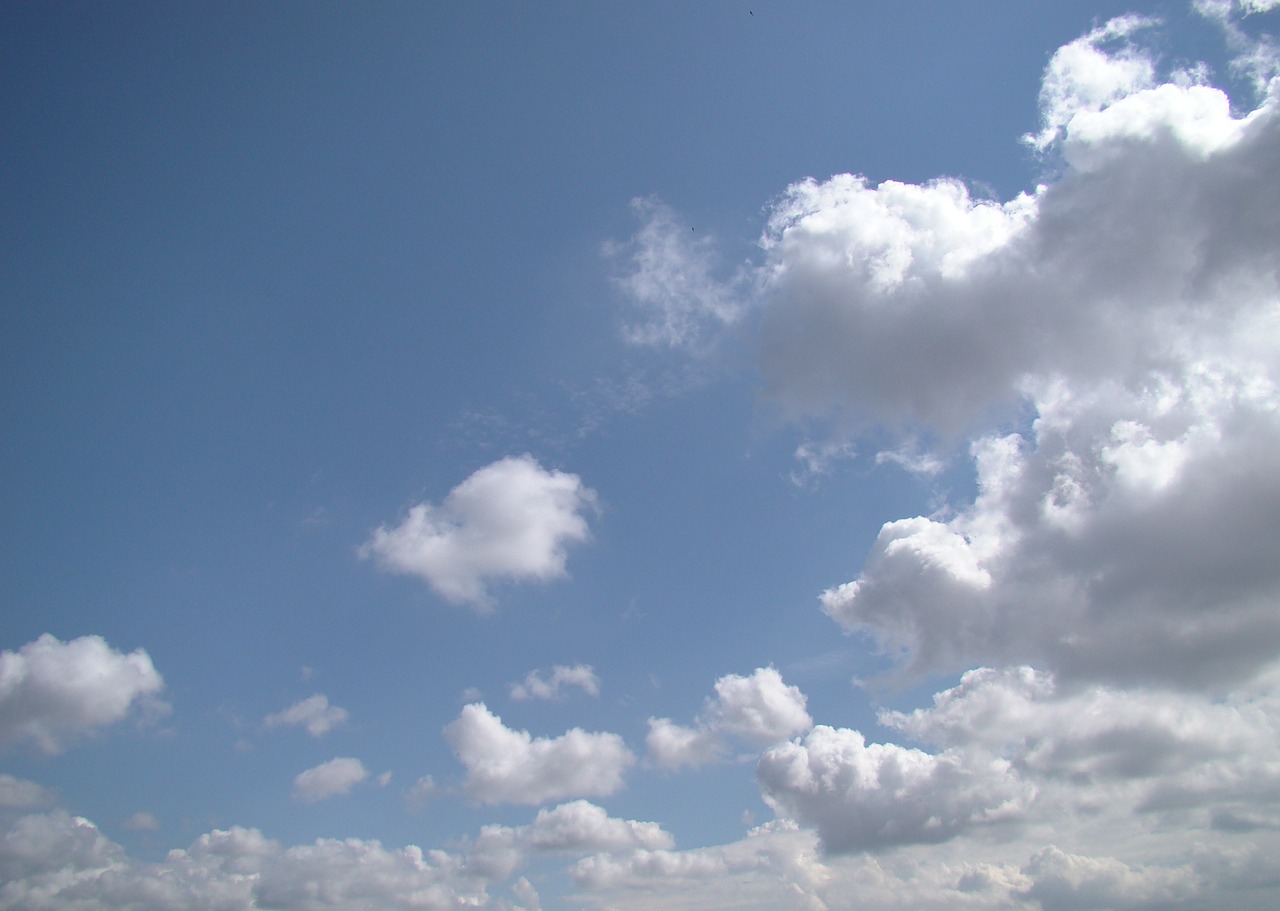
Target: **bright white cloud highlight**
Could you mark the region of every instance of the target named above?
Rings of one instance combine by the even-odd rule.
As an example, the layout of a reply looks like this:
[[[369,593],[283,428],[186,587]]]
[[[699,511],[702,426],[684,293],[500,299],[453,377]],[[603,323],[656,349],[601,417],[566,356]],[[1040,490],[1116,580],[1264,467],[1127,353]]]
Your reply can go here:
[[[566,797],[607,796],[623,788],[623,774],[636,760],[621,738],[611,733],[593,733],[574,728],[556,738],[534,738],[528,732],[510,729],[481,702],[464,706],[459,718],[445,727],[445,737],[467,771],[465,786],[468,793],[485,803],[512,803],[534,805]]]
[[[80,737],[122,720],[135,708],[164,710],[157,697],[165,685],[147,653],[142,648],[127,654],[112,649],[100,636],[85,636],[64,643],[48,633],[14,651],[0,651],[0,747],[27,741],[44,754],[58,754]]]
[[[359,759],[347,757],[337,757],[300,773],[294,780],[294,797],[303,802],[309,803],[349,793],[352,787],[368,778],[369,773]]]
[[[280,712],[267,716],[264,720],[265,726],[269,728],[284,726],[302,726],[313,737],[319,738],[334,728],[345,724],[348,719],[347,710],[331,705],[324,694],[317,693],[290,706]]]
[[[476,471],[449,493],[440,507],[425,502],[412,507],[400,525],[379,527],[360,551],[362,556],[373,557],[384,570],[419,576],[445,599],[484,611],[493,607],[487,585],[493,581],[545,581],[566,576],[567,545],[586,541],[590,534],[584,513],[594,507],[597,495],[576,475],[544,468],[529,454],[501,459]]]
[[[779,672],[773,667],[762,667],[746,677],[732,674],[721,677],[714,684],[715,696],[708,699],[692,727],[681,726],[665,718],[651,718],[646,742],[650,759],[658,765],[667,768],[702,765],[722,758],[728,748],[726,738],[736,738],[756,747],[768,746],[811,728],[813,722],[806,710],[807,697],[796,687],[785,684]]]
[[[599,696],[600,679],[590,665],[575,665],[571,666],[555,665],[547,676],[537,669],[528,673],[523,682],[511,685],[510,697],[518,701],[531,700],[552,700],[561,698],[566,687],[577,687],[592,696]]]

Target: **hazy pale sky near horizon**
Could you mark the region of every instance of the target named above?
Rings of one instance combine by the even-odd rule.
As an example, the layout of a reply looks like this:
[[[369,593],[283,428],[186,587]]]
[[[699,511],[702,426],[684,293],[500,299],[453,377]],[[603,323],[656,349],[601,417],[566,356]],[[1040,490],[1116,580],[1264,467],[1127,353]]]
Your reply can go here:
[[[1275,0],[1029,3],[345,4],[7,4],[1,12],[0,269],[0,504],[0,911],[47,909],[910,909],[1275,908],[1280,891],[1280,58]]]

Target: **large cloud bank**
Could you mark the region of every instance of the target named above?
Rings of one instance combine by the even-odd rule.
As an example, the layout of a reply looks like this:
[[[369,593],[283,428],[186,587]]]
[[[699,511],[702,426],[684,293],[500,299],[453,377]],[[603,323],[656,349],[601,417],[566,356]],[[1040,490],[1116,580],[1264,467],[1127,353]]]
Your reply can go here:
[[[873,184],[853,174],[795,183],[770,210],[755,284],[766,395],[789,415],[830,426],[832,439],[809,448],[835,452],[868,427],[900,435],[898,456],[937,463],[952,440],[963,439],[978,482],[974,500],[886,522],[856,577],[821,593],[820,608],[847,632],[868,638],[897,663],[887,684],[963,675],[924,709],[881,713],[879,735],[821,724],[764,752],[756,769],[762,795],[780,818],[734,846],[584,859],[574,873],[608,907],[626,908],[635,889],[658,889],[678,907],[703,907],[731,893],[736,907],[878,907],[996,908],[1269,907],[1280,823],[1280,568],[1274,550],[1280,509],[1280,165],[1280,87],[1273,44],[1244,37],[1237,6],[1202,3],[1241,55],[1232,68],[1260,89],[1254,106],[1209,84],[1205,67],[1161,71],[1158,22],[1133,16],[1112,20],[1055,53],[1044,73],[1040,123],[1024,139],[1045,164],[1046,182],[1008,202],[976,198],[960,180]],[[706,762],[716,754],[707,723],[688,727],[652,719],[649,752],[671,764]],[[944,441],[938,454],[918,448],[926,440]]]

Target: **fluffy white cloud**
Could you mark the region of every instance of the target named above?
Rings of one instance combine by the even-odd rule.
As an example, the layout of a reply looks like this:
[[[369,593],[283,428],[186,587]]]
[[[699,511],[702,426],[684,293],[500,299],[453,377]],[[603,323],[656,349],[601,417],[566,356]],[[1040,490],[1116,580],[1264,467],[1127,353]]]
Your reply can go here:
[[[538,804],[566,797],[607,796],[623,788],[623,774],[636,760],[620,737],[611,733],[594,733],[575,728],[556,738],[534,738],[528,732],[510,729],[481,702],[464,706],[459,718],[445,727],[444,735],[467,771],[465,786],[468,793],[486,803]]]
[[[895,845],[944,841],[971,827],[1017,819],[1035,796],[1034,789],[1023,783],[1005,760],[960,752],[928,753],[891,744],[867,744],[859,731],[819,725],[798,741],[776,745],[762,755],[756,772],[765,800],[781,814],[817,829],[825,850],[835,853],[878,849]]]
[[[764,365],[773,397],[793,411],[960,429],[1019,399],[1036,417],[1025,432],[979,435],[971,447],[980,493],[968,508],[886,523],[857,580],[824,593],[822,607],[848,630],[868,633],[916,674],[959,671],[977,664],[1036,664],[1076,678],[1229,685],[1256,672],[1280,649],[1280,566],[1269,554],[1280,497],[1272,455],[1280,441],[1280,284],[1274,252],[1280,245],[1280,183],[1274,179],[1280,142],[1280,82],[1254,111],[1236,116],[1224,92],[1186,77],[1161,84],[1154,59],[1128,42],[1150,22],[1124,17],[1056,53],[1046,73],[1038,144],[1061,161],[1054,181],[1007,204],[976,200],[956,181],[871,186],[850,174],[794,186],[774,210],[765,240]]]
[[[337,757],[315,767],[308,769],[297,775],[294,781],[294,797],[304,802],[314,802],[336,796],[347,794],[353,786],[366,779],[370,775],[359,759],[347,757]]]
[[[525,863],[531,855],[555,853],[615,852],[619,851],[671,849],[675,840],[656,823],[635,821],[609,817],[604,809],[585,800],[577,800],[553,808],[540,810],[532,824],[519,827],[494,825],[484,826],[478,836],[466,845],[466,868],[491,878],[504,879]]]
[[[272,728],[282,726],[303,726],[312,737],[321,737],[333,728],[344,724],[348,719],[348,712],[340,707],[331,705],[324,694],[317,693],[290,706],[280,712],[267,716],[264,720],[265,727]]]
[[[249,911],[256,908],[285,908],[306,911],[357,911],[374,908],[396,911],[460,911],[467,908],[491,908],[497,911],[537,911],[538,894],[523,877],[510,888],[519,905],[489,892],[535,856],[585,852],[663,849],[671,847],[671,836],[652,823],[609,818],[602,809],[582,800],[539,812],[532,824],[518,827],[486,826],[475,839],[463,839],[454,851],[386,848],[375,840],[326,839],[286,848],[257,830],[235,826],[202,835],[185,850],[173,850],[159,863],[144,863],[131,858],[87,820],[59,811],[22,817],[7,826],[0,818],[0,910],[63,908],[108,911],[143,908],[171,911]]]
[[[124,719],[134,707],[163,711],[158,695],[165,685],[147,653],[142,648],[126,655],[111,648],[100,636],[85,636],[64,643],[48,633],[14,651],[0,651],[0,747],[28,741],[45,754],[59,753],[81,736]]]
[[[972,505],[948,517],[903,519],[885,524],[857,580],[823,593],[822,608],[849,631],[866,631],[917,673],[960,670],[973,664],[1035,664],[1081,679],[1160,680],[1185,687],[1247,679],[1271,660],[1280,644],[1280,616],[1270,607],[1280,595],[1280,567],[1268,554],[1280,492],[1270,455],[1280,443],[1280,402],[1267,376],[1217,366],[1127,394],[1111,386],[1085,395],[1056,384],[1039,391],[1039,416],[1029,434],[982,438],[973,445],[980,494]]]
[[[529,672],[522,683],[512,684],[510,690],[511,698],[522,701],[530,699],[549,700],[560,698],[565,687],[578,687],[590,695],[599,696],[599,678],[592,667],[588,665],[577,665],[571,666],[555,665],[547,677],[537,670]]]
[[[650,718],[647,746],[650,759],[662,767],[698,766],[722,758],[728,747],[725,737],[735,737],[757,747],[767,746],[806,730],[813,724],[806,710],[806,696],[796,687],[785,684],[779,672],[773,667],[762,667],[746,677],[732,674],[721,677],[714,684],[715,696],[708,699],[692,727],[681,726],[665,718]]]
[[[380,566],[389,571],[419,576],[444,598],[485,611],[493,606],[486,584],[493,580],[548,580],[565,576],[566,546],[586,540],[590,534],[584,512],[594,506],[596,496],[576,475],[544,468],[529,454],[517,457],[508,457],[477,470],[448,494],[441,507],[425,502],[412,507],[400,525],[379,527],[360,551],[362,556],[375,558]]]

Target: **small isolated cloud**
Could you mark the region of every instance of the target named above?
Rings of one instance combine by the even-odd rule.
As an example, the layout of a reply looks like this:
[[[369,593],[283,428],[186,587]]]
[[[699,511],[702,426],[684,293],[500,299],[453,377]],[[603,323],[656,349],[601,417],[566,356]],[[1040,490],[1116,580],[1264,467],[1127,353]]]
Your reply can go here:
[[[478,470],[451,491],[440,507],[426,502],[412,507],[400,525],[379,527],[360,551],[362,557],[372,557],[387,571],[418,576],[449,602],[469,605],[481,612],[493,608],[487,585],[493,581],[545,581],[566,576],[567,545],[586,541],[590,534],[584,513],[595,505],[597,495],[576,475],[543,468],[531,455],[505,458]]]
[[[29,809],[47,805],[53,802],[54,796],[49,790],[33,782],[0,772],[0,809]]]
[[[427,804],[437,796],[439,789],[431,775],[425,775],[418,778],[404,793],[405,802],[408,808],[415,811],[423,809]]]
[[[301,773],[294,779],[294,798],[303,802],[310,803],[336,796],[347,794],[353,786],[366,779],[370,775],[359,759],[346,757],[338,757]]]
[[[466,769],[465,791],[485,803],[538,804],[566,797],[607,796],[623,788],[623,775],[636,759],[618,735],[610,733],[591,733],[575,728],[556,738],[534,738],[528,732],[509,729],[482,702],[465,706],[457,719],[444,728],[445,737]]]
[[[762,667],[746,677],[730,674],[715,681],[715,696],[707,700],[702,711],[691,727],[679,725],[665,718],[650,718],[646,742],[650,760],[663,768],[696,767],[722,758],[728,748],[726,738],[736,738],[757,747],[768,746],[809,729],[813,722],[806,710],[806,696],[796,687],[785,684],[779,672],[774,667]]]
[[[157,818],[149,812],[144,811],[140,811],[133,814],[123,821],[123,825],[125,829],[136,831],[154,831],[159,830],[161,826]]]
[[[599,696],[599,679],[591,665],[577,665],[571,666],[555,665],[548,676],[537,670],[531,671],[521,683],[512,684],[510,690],[510,698],[521,701],[533,699],[540,700],[553,700],[561,697],[565,687],[578,687],[591,696]]]
[[[606,245],[605,255],[627,257],[627,272],[616,281],[637,312],[633,322],[626,325],[623,336],[633,344],[695,351],[706,347],[711,332],[737,321],[745,308],[733,282],[722,282],[715,277],[714,238],[698,234],[679,222],[671,208],[652,198],[633,199],[631,207],[644,224],[628,243]]]
[[[264,724],[268,729],[283,726],[302,726],[313,737],[319,738],[335,727],[342,725],[348,720],[348,712],[340,707],[332,706],[324,694],[317,693],[290,706],[280,712],[267,716],[264,720]]]
[[[165,685],[147,653],[142,648],[128,654],[114,650],[100,636],[84,636],[65,643],[46,633],[15,651],[0,651],[0,747],[28,741],[38,750],[49,755],[60,753],[77,739],[123,719],[136,707],[162,712],[166,706],[157,697]]]
[[[800,464],[799,470],[790,474],[790,481],[797,486],[804,487],[829,474],[836,462],[856,457],[856,447],[848,441],[836,440],[824,442],[807,441],[799,445],[795,451],[794,457]]]

